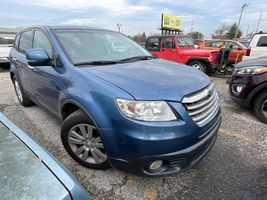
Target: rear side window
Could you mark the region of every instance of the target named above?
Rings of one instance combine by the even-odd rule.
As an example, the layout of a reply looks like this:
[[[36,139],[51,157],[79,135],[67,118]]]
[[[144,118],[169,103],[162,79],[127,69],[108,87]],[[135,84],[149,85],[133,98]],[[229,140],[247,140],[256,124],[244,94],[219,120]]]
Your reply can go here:
[[[172,38],[163,38],[162,41],[162,48],[174,48],[174,42]]]
[[[217,48],[218,48],[222,45],[224,45],[224,43],[220,41],[216,42],[212,42],[211,46]]]
[[[43,32],[39,31],[35,31],[34,36],[33,44],[33,48],[37,48],[46,50],[46,51],[51,59],[52,57],[52,46],[46,35]]]
[[[266,47],[267,45],[267,36],[261,36],[257,44],[258,47]]]
[[[21,33],[21,35],[19,45],[19,51],[23,53],[27,52],[26,51],[26,50],[31,49],[32,45],[32,31],[28,31]]]
[[[159,51],[160,50],[159,45],[159,38],[148,38],[146,47],[148,50],[155,51]]]
[[[231,48],[236,49],[240,48],[239,45],[235,44],[237,43],[231,42],[225,42],[225,47],[227,48]]]
[[[205,46],[210,47],[212,46],[212,43],[211,42],[207,42],[206,41]]]

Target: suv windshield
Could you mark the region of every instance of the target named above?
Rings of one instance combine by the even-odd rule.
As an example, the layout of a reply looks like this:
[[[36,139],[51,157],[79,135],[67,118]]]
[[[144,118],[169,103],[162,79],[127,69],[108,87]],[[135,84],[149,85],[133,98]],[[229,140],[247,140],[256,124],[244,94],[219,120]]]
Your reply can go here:
[[[178,37],[176,38],[179,46],[193,46],[194,44],[193,40],[191,38],[185,37]]]
[[[88,30],[55,30],[54,33],[68,57],[74,65],[91,64],[96,64],[103,63],[110,64],[115,63],[122,60],[131,60],[131,58],[137,60],[140,58],[151,57],[152,55],[147,51],[139,45],[130,39],[120,33],[108,31]]]

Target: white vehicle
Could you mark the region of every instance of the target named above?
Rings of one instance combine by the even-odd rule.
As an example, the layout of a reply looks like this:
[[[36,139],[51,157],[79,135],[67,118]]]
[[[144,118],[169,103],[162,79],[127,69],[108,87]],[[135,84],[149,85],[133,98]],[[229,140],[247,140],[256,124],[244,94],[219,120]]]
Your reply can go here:
[[[14,40],[13,38],[1,37],[0,38],[0,64],[5,63],[9,63],[9,54],[11,49],[13,45]]]
[[[258,33],[254,35],[249,44],[249,46],[247,52],[245,56],[243,56],[243,60],[246,60],[260,57],[267,56],[267,33]]]

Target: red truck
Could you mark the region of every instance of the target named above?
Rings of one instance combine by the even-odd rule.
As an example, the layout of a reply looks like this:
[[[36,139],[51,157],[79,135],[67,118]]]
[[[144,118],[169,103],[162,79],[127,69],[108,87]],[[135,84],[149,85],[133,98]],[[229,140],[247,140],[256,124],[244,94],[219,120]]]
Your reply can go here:
[[[172,35],[162,35],[160,36],[152,36],[147,38],[146,45],[146,49],[150,51],[154,55],[160,58],[192,66],[193,67],[204,72],[208,70],[211,71],[218,67],[218,62],[219,50],[213,50],[195,49],[193,40],[190,36]]]

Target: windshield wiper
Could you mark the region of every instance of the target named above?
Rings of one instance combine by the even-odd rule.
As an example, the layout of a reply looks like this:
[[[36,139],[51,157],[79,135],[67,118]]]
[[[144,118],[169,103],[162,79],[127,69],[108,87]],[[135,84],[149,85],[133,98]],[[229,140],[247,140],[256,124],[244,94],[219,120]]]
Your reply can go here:
[[[141,60],[145,60],[156,59],[156,57],[154,56],[133,56],[135,57],[131,57],[119,60],[119,62],[134,61]]]
[[[92,61],[90,62],[85,62],[75,63],[74,66],[78,66],[89,65],[107,65],[120,63],[117,61]]]

